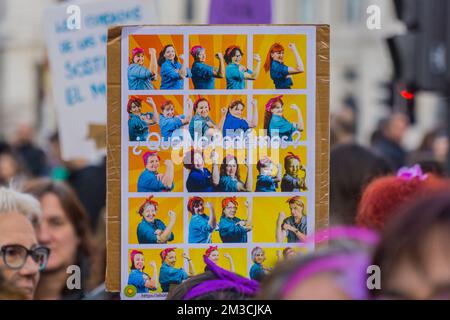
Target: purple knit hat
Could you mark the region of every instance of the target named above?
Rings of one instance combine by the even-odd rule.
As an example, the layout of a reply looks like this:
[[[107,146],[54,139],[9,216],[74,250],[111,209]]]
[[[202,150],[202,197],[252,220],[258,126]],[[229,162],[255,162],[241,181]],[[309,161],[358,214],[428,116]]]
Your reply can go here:
[[[216,275],[218,279],[205,281],[195,286],[188,291],[183,298],[183,300],[190,300],[195,298],[212,292],[230,289],[234,290],[248,296],[254,296],[260,291],[259,282],[245,278],[219,267],[204,255],[204,261],[208,269],[212,271]]]

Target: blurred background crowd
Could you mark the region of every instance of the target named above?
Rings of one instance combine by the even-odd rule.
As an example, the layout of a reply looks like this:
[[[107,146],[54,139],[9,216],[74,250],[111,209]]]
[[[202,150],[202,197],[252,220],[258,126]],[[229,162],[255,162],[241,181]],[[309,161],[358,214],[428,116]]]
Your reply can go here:
[[[399,35],[412,35],[418,27],[411,21],[414,10],[406,11],[405,1],[377,0],[272,0],[272,23],[325,23],[331,25],[330,168],[330,226],[346,225],[345,232],[330,231],[328,245],[319,245],[315,253],[284,262],[262,281],[259,289],[239,278],[233,280],[236,284],[202,295],[195,295],[197,299],[208,298],[243,299],[255,297],[266,299],[295,299],[450,298],[450,198],[448,194],[448,94],[439,83],[436,88],[411,82],[404,72],[411,64]],[[103,284],[106,265],[105,231],[106,159],[79,159],[64,161],[61,156],[55,107],[52,96],[47,54],[42,29],[44,7],[59,2],[51,0],[0,0],[0,187],[0,264],[0,298],[69,299],[117,299],[119,295],[105,293]],[[162,24],[208,23],[211,0],[154,0]],[[372,264],[378,265],[382,271],[381,290],[368,290],[365,283],[353,277]],[[200,283],[224,277],[213,268],[202,275],[186,281],[171,297],[180,298]],[[73,264],[80,265],[83,276],[81,290],[68,290],[66,267]],[[367,26],[367,6],[376,4],[381,10],[381,29],[370,30]],[[45,251],[39,245],[49,247],[52,253],[44,269]],[[24,247],[9,247],[4,244],[13,242]]]

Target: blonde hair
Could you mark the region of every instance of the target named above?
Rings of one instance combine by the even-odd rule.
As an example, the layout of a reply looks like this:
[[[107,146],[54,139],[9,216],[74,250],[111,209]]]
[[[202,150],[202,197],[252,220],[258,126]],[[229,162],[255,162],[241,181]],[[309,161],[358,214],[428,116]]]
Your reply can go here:
[[[9,213],[14,211],[22,214],[35,226],[39,223],[42,213],[40,204],[38,200],[29,194],[19,192],[15,190],[3,187],[0,187],[0,215],[3,214]]]

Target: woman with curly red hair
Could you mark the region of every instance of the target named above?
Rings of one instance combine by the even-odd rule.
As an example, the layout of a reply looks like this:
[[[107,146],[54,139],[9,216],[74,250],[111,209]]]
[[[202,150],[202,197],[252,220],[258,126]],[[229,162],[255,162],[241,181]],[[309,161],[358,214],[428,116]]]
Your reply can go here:
[[[237,201],[236,197],[227,197],[222,200],[222,214],[221,218],[219,222],[219,234],[221,239],[223,243],[247,243],[247,233],[251,231],[252,227],[252,218],[251,209],[247,200],[245,203],[247,210],[247,220],[242,220],[236,216],[237,210],[239,205]]]
[[[363,193],[359,206],[356,221],[358,225],[374,229],[381,231],[385,225],[397,212],[401,207],[416,199],[442,187],[448,185],[444,180],[430,174],[423,174],[419,164],[409,168],[403,167],[398,171],[397,176],[387,176],[376,179],[367,186]]]

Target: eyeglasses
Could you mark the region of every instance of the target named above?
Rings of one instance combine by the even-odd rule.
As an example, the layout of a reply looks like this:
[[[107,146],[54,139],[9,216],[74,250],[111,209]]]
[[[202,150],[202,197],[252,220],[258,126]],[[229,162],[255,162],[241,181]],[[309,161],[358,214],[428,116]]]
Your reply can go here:
[[[14,244],[10,245],[7,245],[0,247],[0,253],[6,266],[12,269],[21,269],[25,264],[29,255],[33,260],[33,261],[39,265],[39,271],[44,270],[47,264],[50,253],[50,249],[42,246],[38,246],[30,250],[23,246],[18,244]]]

